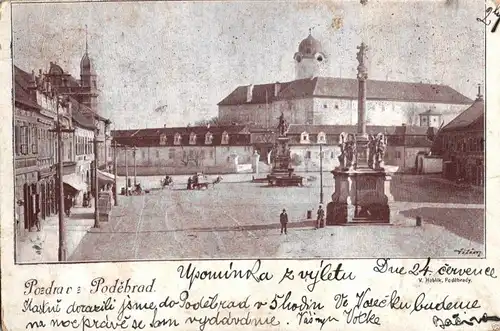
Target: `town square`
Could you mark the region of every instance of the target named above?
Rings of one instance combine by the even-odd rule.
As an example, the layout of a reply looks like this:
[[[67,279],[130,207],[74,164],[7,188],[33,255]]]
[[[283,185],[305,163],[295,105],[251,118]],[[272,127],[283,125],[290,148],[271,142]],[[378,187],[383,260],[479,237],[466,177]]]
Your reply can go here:
[[[341,2],[331,8],[335,25],[320,3],[311,6],[243,3],[163,3],[123,4],[119,13],[112,2],[73,4],[90,14],[86,19],[64,4],[17,4],[13,7],[14,199],[16,262],[21,263],[198,259],[309,258],[482,258],[485,253],[485,123],[484,34],[474,17],[463,13],[484,11],[480,4],[447,1],[415,4],[415,25],[394,14],[405,6],[364,1]],[[158,21],[155,29],[138,29],[155,12],[171,13],[190,12],[193,19]],[[27,26],[47,24],[47,14],[64,18],[46,25],[46,34],[33,35]],[[429,15],[443,20],[447,27],[435,32]],[[458,38],[453,34],[458,23],[465,37]],[[113,29],[101,29],[102,22],[113,22]],[[397,29],[412,31],[400,37]],[[287,23],[287,33],[277,31]],[[64,42],[71,33],[71,42]]]

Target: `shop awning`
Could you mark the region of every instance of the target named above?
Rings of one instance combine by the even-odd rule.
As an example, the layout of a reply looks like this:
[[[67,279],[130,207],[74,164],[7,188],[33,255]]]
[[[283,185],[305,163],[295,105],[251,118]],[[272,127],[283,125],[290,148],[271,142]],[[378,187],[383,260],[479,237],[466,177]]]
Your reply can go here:
[[[69,186],[75,190],[78,191],[82,191],[87,189],[87,188],[86,184],[82,181],[81,177],[74,173],[73,174],[65,175],[63,177],[63,183]]]
[[[100,170],[98,170],[98,175],[99,185],[103,184],[114,183],[115,177],[114,175]]]

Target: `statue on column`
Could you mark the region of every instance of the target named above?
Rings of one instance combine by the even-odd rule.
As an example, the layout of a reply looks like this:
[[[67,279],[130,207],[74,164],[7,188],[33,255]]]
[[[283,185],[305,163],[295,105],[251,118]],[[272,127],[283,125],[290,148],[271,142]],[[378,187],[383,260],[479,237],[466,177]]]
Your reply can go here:
[[[379,133],[376,137],[375,161],[375,166],[376,168],[380,168],[384,166],[384,158],[387,146],[387,138],[383,133]]]
[[[285,135],[286,127],[286,123],[285,121],[283,112],[282,112],[279,118],[279,122],[278,126],[279,136],[283,136]]]
[[[362,42],[360,46],[357,47],[358,51],[357,55],[358,65],[357,69],[358,71],[358,79],[366,80],[368,77],[367,69],[366,65],[367,57],[366,53],[368,50],[368,48],[364,42]]]

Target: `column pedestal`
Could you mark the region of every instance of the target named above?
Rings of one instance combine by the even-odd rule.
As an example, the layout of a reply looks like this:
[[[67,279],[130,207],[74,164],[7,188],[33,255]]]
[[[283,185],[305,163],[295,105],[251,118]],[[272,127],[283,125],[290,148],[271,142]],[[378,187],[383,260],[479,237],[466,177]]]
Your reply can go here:
[[[388,224],[397,212],[391,207],[394,200],[390,190],[390,181],[392,177],[392,173],[398,169],[390,169],[390,170],[384,168],[378,169],[373,169],[365,168],[353,170],[343,170],[337,169],[332,172],[335,183],[335,191],[332,196],[332,200],[327,206],[327,225],[337,225],[355,223],[383,223]]]

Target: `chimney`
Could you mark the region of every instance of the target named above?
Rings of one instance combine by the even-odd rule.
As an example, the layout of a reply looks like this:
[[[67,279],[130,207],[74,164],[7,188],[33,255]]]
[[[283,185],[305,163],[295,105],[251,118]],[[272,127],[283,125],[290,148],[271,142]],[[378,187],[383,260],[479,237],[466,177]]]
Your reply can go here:
[[[478,92],[477,96],[476,101],[482,101],[483,99],[483,95],[481,93],[481,84],[478,84]]]
[[[246,102],[248,103],[252,101],[252,100],[254,85],[252,84],[247,87],[247,98]]]
[[[36,90],[37,88],[37,83],[35,74],[34,69],[31,74],[31,81],[30,79],[28,89],[31,90]]]
[[[274,85],[274,97],[277,97],[280,92],[281,88],[281,86],[280,82],[276,82]]]
[[[168,125],[164,124],[164,128],[167,128],[167,126]]]

